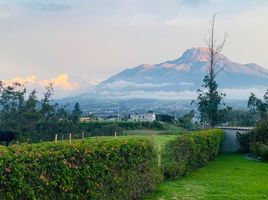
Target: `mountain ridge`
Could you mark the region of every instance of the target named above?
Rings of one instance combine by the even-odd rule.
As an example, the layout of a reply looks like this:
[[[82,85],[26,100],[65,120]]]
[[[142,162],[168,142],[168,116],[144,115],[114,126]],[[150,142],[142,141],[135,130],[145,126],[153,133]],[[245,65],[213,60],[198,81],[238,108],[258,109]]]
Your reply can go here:
[[[202,80],[208,71],[209,63],[209,53],[207,48],[203,47],[197,47],[195,48],[187,49],[180,57],[157,64],[144,64],[134,67],[126,69],[112,76],[111,77],[95,86],[88,94],[84,94],[84,97],[88,96],[88,98],[119,98],[123,99],[130,98],[162,98],[162,97],[174,99],[175,98],[179,99],[192,98],[196,95],[196,91],[202,84]],[[223,69],[218,75],[216,79],[220,89],[235,90],[245,90],[251,88],[268,88],[268,70],[255,63],[242,64],[232,61],[222,54],[218,54],[217,58],[217,62],[215,66],[217,70]]]

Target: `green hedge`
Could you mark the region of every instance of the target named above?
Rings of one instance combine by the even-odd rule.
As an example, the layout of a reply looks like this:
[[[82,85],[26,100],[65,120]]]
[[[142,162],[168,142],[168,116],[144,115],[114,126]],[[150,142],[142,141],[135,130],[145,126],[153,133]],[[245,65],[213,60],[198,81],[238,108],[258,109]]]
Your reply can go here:
[[[163,173],[166,178],[174,178],[180,177],[184,175],[197,168],[201,167],[205,165],[210,161],[215,159],[219,152],[221,143],[223,139],[224,134],[222,130],[213,129],[211,130],[197,131],[179,136],[174,140],[170,141],[166,146],[163,152]]]
[[[50,143],[44,143],[29,145],[14,145],[8,148],[0,147],[0,199],[80,199],[117,199],[141,199],[146,192],[151,191],[162,181],[162,176],[157,166],[152,144],[147,139],[131,139],[127,140],[119,139],[113,139],[111,140],[94,142],[89,140],[79,141],[74,141],[71,145],[66,142]]]
[[[134,122],[122,121],[118,122],[110,121],[97,121],[93,122],[88,122],[80,123],[79,128],[84,131],[90,133],[94,130],[96,129],[100,129],[105,126],[113,124],[113,125],[117,125],[118,127],[123,129],[126,130],[145,129],[151,129],[162,130],[166,129],[164,128],[162,123],[156,121],[152,122]]]

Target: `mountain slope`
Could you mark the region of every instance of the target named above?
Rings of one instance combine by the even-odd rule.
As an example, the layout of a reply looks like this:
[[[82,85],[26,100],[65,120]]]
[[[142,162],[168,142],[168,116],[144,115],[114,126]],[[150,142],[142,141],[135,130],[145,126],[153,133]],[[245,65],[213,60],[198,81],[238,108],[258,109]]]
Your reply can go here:
[[[153,97],[157,98],[162,95],[167,94],[166,98],[175,98],[177,92],[177,98],[180,98],[180,93],[182,98],[186,98],[190,92],[194,92],[201,86],[203,78],[208,70],[209,62],[208,49],[200,47],[186,50],[180,58],[154,65],[144,64],[133,68],[127,69],[113,76],[96,86],[94,90],[95,95],[99,95],[108,97],[129,98],[140,98]],[[216,70],[224,69],[217,75],[217,80],[219,88],[232,89],[244,89],[251,88],[268,87],[268,70],[254,63],[246,64],[241,64],[233,62],[223,55],[219,54],[217,58]]]
[[[200,47],[201,48],[192,48],[185,51],[182,56],[176,59],[152,65],[146,64],[140,65],[136,67],[127,69],[113,76],[97,85],[88,92],[75,97],[62,99],[65,102],[73,102],[77,101],[90,102],[95,99],[107,101],[113,99],[147,99],[170,100],[175,100],[196,99],[196,90],[201,87],[202,81],[208,70],[209,62],[208,49]],[[248,99],[250,92],[254,92],[258,96],[262,96],[268,87],[268,70],[254,63],[244,64],[240,64],[232,61],[223,55],[219,54],[217,58],[217,70],[223,69],[216,78],[220,90],[221,90],[227,94],[227,99],[234,100],[244,100]]]

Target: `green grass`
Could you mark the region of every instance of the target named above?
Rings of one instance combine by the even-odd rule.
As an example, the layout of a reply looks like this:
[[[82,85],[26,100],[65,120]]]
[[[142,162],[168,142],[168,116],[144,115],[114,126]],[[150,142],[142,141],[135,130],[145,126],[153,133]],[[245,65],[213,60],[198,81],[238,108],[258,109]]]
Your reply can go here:
[[[136,129],[134,130],[125,130],[123,131],[123,135],[149,135],[153,134],[156,135],[168,132],[165,130],[158,130],[142,129]]]
[[[140,138],[151,138],[151,135],[130,135],[126,136],[117,136],[116,138],[113,136],[106,136],[94,137],[90,137],[86,139],[96,140],[96,137],[99,140],[104,140],[119,139],[123,139]],[[162,148],[163,147],[171,140],[175,139],[178,136],[176,135],[154,135],[153,138],[155,145],[161,144]]]
[[[161,134],[170,135],[179,135],[183,133],[188,132],[174,125],[165,125],[165,130],[160,130],[144,129],[139,129],[129,130],[125,130],[123,131],[123,135],[150,135],[152,134],[157,135]]]
[[[237,154],[224,154],[219,156],[219,158],[205,167],[197,170],[191,173],[187,176],[175,181],[167,181],[161,184],[159,188],[153,193],[148,196],[145,200],[177,200],[181,199],[186,200],[200,200],[198,199],[207,200],[251,200],[268,199],[268,163],[260,162],[246,159],[244,156]]]

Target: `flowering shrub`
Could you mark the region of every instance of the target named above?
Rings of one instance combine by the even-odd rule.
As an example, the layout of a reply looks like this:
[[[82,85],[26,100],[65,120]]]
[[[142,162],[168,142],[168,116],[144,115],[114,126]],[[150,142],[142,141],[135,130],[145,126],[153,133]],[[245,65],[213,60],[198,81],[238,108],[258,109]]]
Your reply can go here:
[[[153,150],[153,146],[147,139],[129,139],[127,140],[119,139],[114,140],[100,141],[95,142],[89,140],[75,141],[71,144],[67,142],[14,145],[7,148],[0,146],[0,199],[101,199],[118,200],[123,199],[141,199],[146,192],[153,190],[162,179],[161,174],[157,166]]]
[[[223,139],[224,134],[222,130],[212,129],[213,130],[196,131],[189,134],[184,134],[169,142],[165,148],[163,158],[163,171],[166,178],[170,178],[174,177],[176,178],[184,175],[188,173],[194,169],[201,167],[205,165],[210,161],[215,159],[219,152],[221,143]]]

